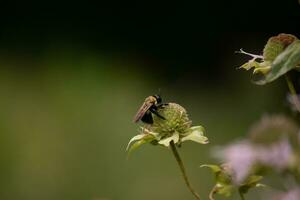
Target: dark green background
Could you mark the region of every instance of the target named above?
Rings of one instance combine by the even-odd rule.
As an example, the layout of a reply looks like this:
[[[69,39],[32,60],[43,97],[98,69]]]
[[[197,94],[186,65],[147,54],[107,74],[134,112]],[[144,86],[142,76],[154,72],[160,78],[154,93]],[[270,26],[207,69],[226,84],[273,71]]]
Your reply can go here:
[[[178,103],[186,108],[195,125],[201,124],[205,127],[210,141],[210,145],[201,145],[193,143],[185,143],[180,151],[185,162],[191,179],[202,198],[206,199],[210,189],[213,185],[213,178],[208,169],[199,169],[200,164],[218,162],[211,158],[211,150],[218,145],[223,145],[245,136],[249,127],[265,113],[289,112],[286,100],[286,87],[281,79],[264,87],[253,85],[250,81],[250,73],[235,69],[249,58],[233,53],[242,47],[247,51],[259,54],[269,37],[282,32],[294,34],[299,37],[300,8],[296,0],[278,2],[270,1],[143,1],[140,2],[114,1],[93,3],[88,1],[58,2],[51,1],[2,3],[0,12],[0,200],[111,200],[194,199],[185,186],[171,152],[165,148],[146,145],[134,153],[127,161],[125,149],[130,138],[138,133],[138,125],[131,122],[134,115],[144,98],[155,93],[160,89],[165,101]]]

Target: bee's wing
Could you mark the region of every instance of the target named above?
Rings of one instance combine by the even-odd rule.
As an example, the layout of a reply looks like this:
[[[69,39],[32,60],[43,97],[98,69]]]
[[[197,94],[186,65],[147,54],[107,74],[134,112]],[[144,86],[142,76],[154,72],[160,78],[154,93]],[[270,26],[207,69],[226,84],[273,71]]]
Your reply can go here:
[[[152,104],[148,102],[144,102],[143,104],[138,111],[135,116],[133,120],[134,123],[135,121],[135,123],[139,121],[144,115],[152,105]]]

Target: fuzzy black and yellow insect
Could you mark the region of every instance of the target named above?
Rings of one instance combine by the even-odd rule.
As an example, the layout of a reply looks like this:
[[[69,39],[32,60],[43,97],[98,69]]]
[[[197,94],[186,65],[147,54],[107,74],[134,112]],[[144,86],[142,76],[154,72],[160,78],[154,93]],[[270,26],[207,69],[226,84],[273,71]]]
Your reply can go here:
[[[135,123],[139,121],[140,120],[145,123],[149,124],[153,124],[153,121],[152,114],[154,114],[159,117],[163,119],[166,119],[161,115],[159,114],[157,110],[162,107],[168,104],[162,103],[162,98],[158,95],[153,95],[148,97],[147,97],[142,105],[136,114],[133,120]]]

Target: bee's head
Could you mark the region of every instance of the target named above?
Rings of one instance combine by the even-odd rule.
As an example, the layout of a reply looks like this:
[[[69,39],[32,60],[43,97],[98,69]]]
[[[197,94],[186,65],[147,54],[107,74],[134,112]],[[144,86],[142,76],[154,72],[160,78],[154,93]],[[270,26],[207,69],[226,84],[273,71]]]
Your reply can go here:
[[[156,100],[158,104],[162,102],[162,100],[160,96],[158,95],[153,95],[153,96]]]

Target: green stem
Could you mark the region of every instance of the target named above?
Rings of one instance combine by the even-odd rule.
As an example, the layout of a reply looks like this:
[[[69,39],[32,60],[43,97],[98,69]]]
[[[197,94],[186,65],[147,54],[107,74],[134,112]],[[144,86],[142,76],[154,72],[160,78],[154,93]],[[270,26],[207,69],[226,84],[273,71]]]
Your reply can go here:
[[[292,96],[292,98],[291,96],[293,102],[295,106],[299,113],[300,111],[300,102],[299,102],[296,90],[289,76],[287,75],[285,75],[285,78],[290,92]]]
[[[244,194],[240,191],[239,192],[239,193],[241,200],[245,200]]]
[[[214,197],[213,197],[216,192],[217,186],[216,188],[216,184],[210,192],[209,195],[209,199],[211,200],[215,200]]]
[[[175,144],[174,141],[171,141],[170,143],[171,149],[173,153],[174,157],[175,157],[178,164],[182,173],[184,180],[187,186],[190,191],[196,198],[196,199],[200,200],[200,196],[198,194],[192,187],[187,176],[187,174],[185,170],[185,168],[178,152]]]

